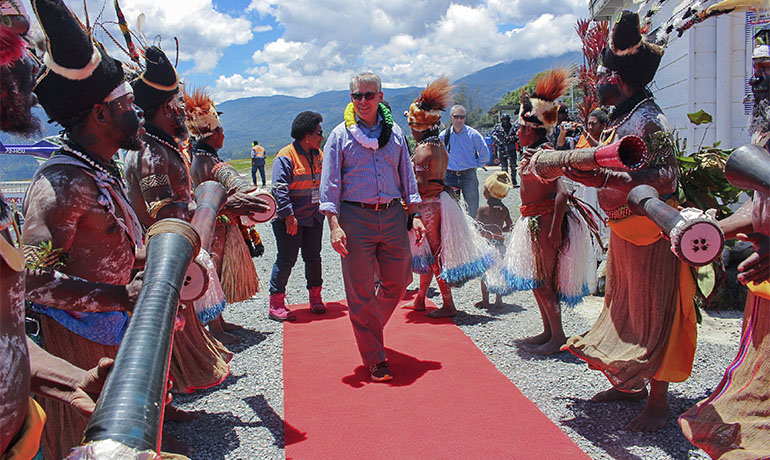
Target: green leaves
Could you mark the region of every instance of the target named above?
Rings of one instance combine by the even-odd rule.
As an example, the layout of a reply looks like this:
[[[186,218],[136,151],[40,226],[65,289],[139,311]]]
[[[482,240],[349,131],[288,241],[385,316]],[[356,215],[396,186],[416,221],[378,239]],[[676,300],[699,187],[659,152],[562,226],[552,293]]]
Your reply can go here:
[[[720,143],[716,142],[713,146],[700,146],[698,151],[688,156],[686,152],[686,147],[680,144],[680,139],[677,134],[673,143],[678,169],[678,197],[680,204],[705,210],[712,208],[718,211],[717,218],[723,218],[732,214],[730,205],[737,202],[742,190],[731,185],[727,180],[724,174],[724,166],[732,150],[718,149]],[[692,123],[698,125],[712,122],[712,116],[703,110],[687,115]]]
[[[708,113],[701,109],[697,112],[687,114],[687,116],[692,123],[696,125],[700,125],[706,123],[710,123],[713,121],[712,116]]]

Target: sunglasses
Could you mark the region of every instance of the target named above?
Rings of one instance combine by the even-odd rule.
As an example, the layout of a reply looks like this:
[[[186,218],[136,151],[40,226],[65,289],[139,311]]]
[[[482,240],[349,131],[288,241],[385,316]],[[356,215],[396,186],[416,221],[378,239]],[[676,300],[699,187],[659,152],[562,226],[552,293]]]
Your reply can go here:
[[[354,100],[358,101],[364,98],[367,100],[373,100],[377,94],[380,94],[377,92],[370,92],[362,93],[354,92],[356,93],[351,93],[351,98]]]
[[[466,117],[466,115],[452,115],[452,118],[457,119],[465,119]]]

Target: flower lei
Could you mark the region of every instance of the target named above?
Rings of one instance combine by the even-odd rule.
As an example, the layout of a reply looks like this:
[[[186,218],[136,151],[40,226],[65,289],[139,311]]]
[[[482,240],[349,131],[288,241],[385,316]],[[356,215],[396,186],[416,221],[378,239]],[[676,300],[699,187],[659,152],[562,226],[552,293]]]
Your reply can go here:
[[[362,132],[355,121],[354,106],[352,102],[347,105],[344,114],[344,119],[346,127],[350,133],[363,147],[375,150],[383,147],[389,142],[394,122],[390,111],[384,104],[380,103],[378,107],[378,113],[383,120],[383,127],[379,136],[376,140],[368,137]]]

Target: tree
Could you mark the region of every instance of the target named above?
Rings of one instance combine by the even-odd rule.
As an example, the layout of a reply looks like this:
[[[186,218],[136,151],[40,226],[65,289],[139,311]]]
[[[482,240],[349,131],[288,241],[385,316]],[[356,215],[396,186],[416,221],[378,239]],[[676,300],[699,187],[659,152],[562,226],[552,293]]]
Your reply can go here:
[[[478,101],[479,87],[471,94],[466,85],[462,84],[455,89],[454,104],[464,106],[466,110],[466,124],[473,127],[477,127],[481,121],[483,110]]]

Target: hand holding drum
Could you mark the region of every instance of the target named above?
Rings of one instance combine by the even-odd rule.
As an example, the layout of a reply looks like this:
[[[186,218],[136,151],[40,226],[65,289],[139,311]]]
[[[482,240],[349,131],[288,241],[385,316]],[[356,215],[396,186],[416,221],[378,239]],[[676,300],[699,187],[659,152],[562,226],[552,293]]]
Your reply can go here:
[[[248,213],[241,216],[241,221],[244,225],[248,226],[269,221],[275,215],[277,207],[275,200],[269,193],[258,191],[253,185],[248,183],[232,166],[223,162],[217,164],[213,170],[216,180],[224,186],[229,194],[235,192],[239,192],[248,195],[250,199],[256,198],[256,202],[260,205],[255,209],[250,209]]]
[[[563,170],[568,167],[583,171],[591,171],[603,168],[612,168],[632,171],[640,169],[648,162],[648,152],[644,141],[639,137],[630,135],[623,138],[618,141],[608,145],[599,147],[567,150],[541,150],[534,154],[530,162],[530,167],[535,175],[545,180],[554,179],[563,175]]]
[[[671,242],[671,249],[678,258],[687,263],[694,266],[702,266],[711,263],[720,256],[724,245],[724,234],[715,219],[713,210],[705,212],[694,208],[686,208],[681,211],[677,210],[661,200],[656,189],[648,185],[639,185],[631,190],[628,195],[628,205],[635,214],[646,216],[656,224]]]

